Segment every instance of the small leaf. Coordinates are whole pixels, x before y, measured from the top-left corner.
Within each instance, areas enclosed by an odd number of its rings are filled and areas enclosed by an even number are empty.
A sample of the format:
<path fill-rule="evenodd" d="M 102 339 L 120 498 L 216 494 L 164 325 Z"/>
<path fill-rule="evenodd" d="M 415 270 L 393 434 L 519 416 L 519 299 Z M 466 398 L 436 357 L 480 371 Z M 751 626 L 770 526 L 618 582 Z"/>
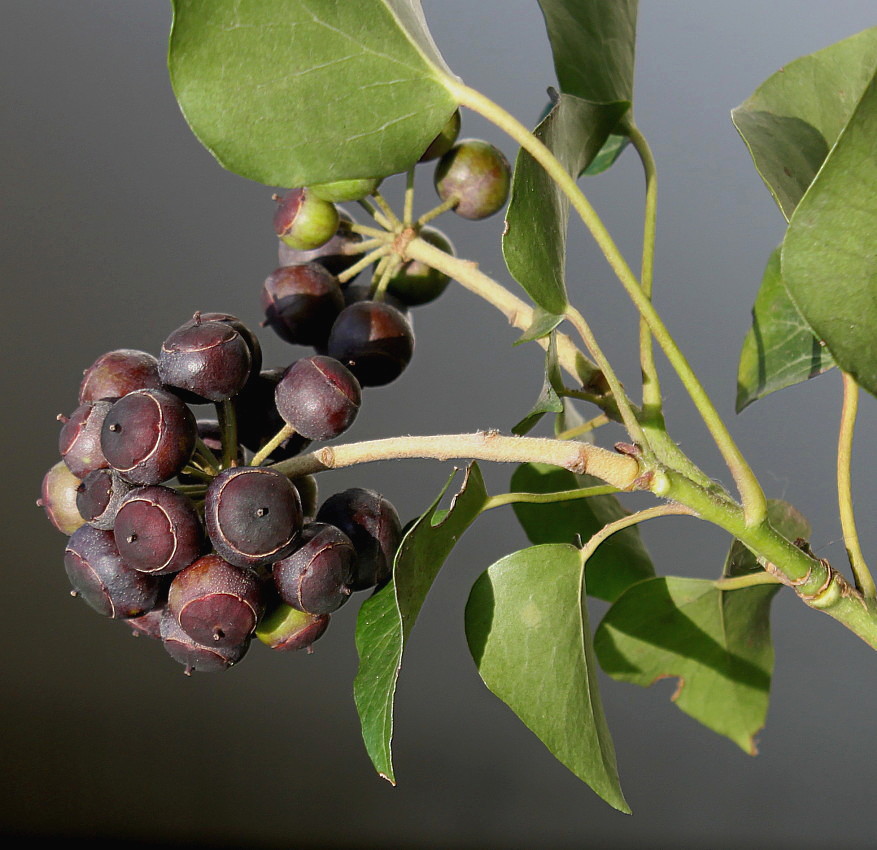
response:
<path fill-rule="evenodd" d="M 514 346 L 527 342 L 535 341 L 549 335 L 565 318 L 561 315 L 549 313 L 538 307 L 534 311 L 533 320 L 527 330 L 515 341 Z"/>
<path fill-rule="evenodd" d="M 834 365 L 830 353 L 820 343 L 791 300 L 780 273 L 780 249 L 776 248 L 769 259 L 753 309 L 753 323 L 744 340 L 738 368 L 736 409 L 738 413 L 751 403 L 775 391 L 804 381 L 831 369 Z"/>
<path fill-rule="evenodd" d="M 585 542 L 605 525 L 630 514 L 613 495 L 605 495 L 546 504 L 515 503 L 513 507 L 517 518 L 530 541 L 535 544 L 552 543 L 577 544 L 579 540 Z M 654 568 L 635 525 L 616 533 L 601 544 L 587 563 L 588 592 L 595 597 L 613 602 L 631 585 L 654 575 Z M 557 467 L 541 464 L 522 464 L 512 475 L 510 489 L 515 492 L 550 493 L 597 485 L 603 482 L 590 476 L 575 474 Z"/>
<path fill-rule="evenodd" d="M 647 687 L 660 678 L 677 677 L 680 681 L 672 698 L 678 707 L 710 729 L 731 739 L 747 753 L 756 754 L 754 736 L 763 727 L 767 713 L 774 654 L 770 636 L 769 605 L 780 586 L 758 586 L 730 591 L 719 590 L 712 581 L 661 576 L 641 582 L 629 588 L 611 608 L 595 633 L 594 646 L 601 666 L 611 677 Z M 792 506 L 778 500 L 770 500 L 768 510 L 772 526 L 791 539 L 809 536 L 809 524 Z M 725 576 L 740 575 L 760 569 L 752 553 L 737 541 L 733 542 L 724 568 Z"/>
<path fill-rule="evenodd" d="M 554 544 L 529 548 L 509 555 L 494 563 L 474 584 L 466 608 L 466 637 L 483 682 L 538 736 L 554 756 L 612 806 L 624 812 L 630 811 L 621 791 L 615 754 L 598 690 L 596 661 L 593 654 L 587 611 L 583 601 L 583 568 L 580 552 L 570 545 Z"/>
<path fill-rule="evenodd" d="M 818 174 L 793 213 L 782 248 L 781 273 L 791 297 L 806 321 L 827 347 L 836 363 L 870 393 L 877 395 L 877 226 L 877 158 L 873 152 L 877 133 L 877 77 L 876 73 L 866 88 L 849 121 Z"/>
<path fill-rule="evenodd" d="M 610 3 L 600 0 L 539 0 L 551 46 L 555 69 L 561 91 L 589 101 L 601 103 L 632 100 L 633 90 L 637 7 L 637 0 L 614 0 Z"/>
<path fill-rule="evenodd" d="M 565 280 L 566 233 L 569 215 L 569 202 L 554 182 L 531 156 L 522 149 L 517 156 L 502 245 L 504 258 L 510 272 L 538 306 L 549 313 L 563 314 L 567 306 Z M 570 174 L 577 177 L 598 153 L 609 134 L 629 107 L 629 103 L 595 104 L 570 95 L 561 95 L 558 103 L 534 131 L 553 153 Z"/>
<path fill-rule="evenodd" d="M 790 63 L 770 77 L 742 104 L 732 111 L 732 120 L 751 153 L 756 168 L 785 216 L 789 219 L 850 117 L 865 88 L 870 81 L 877 63 L 877 26 Z"/>
<path fill-rule="evenodd" d="M 395 785 L 391 746 L 392 741 L 394 699 L 404 649 L 425 598 L 442 565 L 458 539 L 479 514 L 487 498 L 482 476 L 474 462 L 467 470 L 465 480 L 447 512 L 437 508 L 456 474 L 452 475 L 437 499 L 406 533 L 395 559 L 393 580 L 363 603 L 358 614 L 355 643 L 361 660 L 354 684 L 354 696 L 367 751 L 377 771 Z"/>
<path fill-rule="evenodd" d="M 588 166 L 583 173 L 586 176 L 594 176 L 604 172 L 610 168 L 617 160 L 628 145 L 630 140 L 628 136 L 615 134 L 613 132 L 607 139 L 600 151 Z"/>
<path fill-rule="evenodd" d="M 532 410 L 518 423 L 512 429 L 512 433 L 518 436 L 522 436 L 532 430 L 545 413 L 561 413 L 564 408 L 562 394 L 564 389 L 562 377 L 557 357 L 556 340 L 556 335 L 552 332 L 546 353 L 545 366 L 545 377 L 540 394 Z"/>
<path fill-rule="evenodd" d="M 168 59 L 174 93 L 193 132 L 226 169 L 265 184 L 288 187 L 356 177 L 383 177 L 409 168 L 439 132 L 458 105 L 445 84 L 450 74 L 429 35 L 418 0 L 361 0 L 352 4 L 332 0 L 236 0 L 231 4 L 208 0 L 173 0 L 174 17 Z"/>

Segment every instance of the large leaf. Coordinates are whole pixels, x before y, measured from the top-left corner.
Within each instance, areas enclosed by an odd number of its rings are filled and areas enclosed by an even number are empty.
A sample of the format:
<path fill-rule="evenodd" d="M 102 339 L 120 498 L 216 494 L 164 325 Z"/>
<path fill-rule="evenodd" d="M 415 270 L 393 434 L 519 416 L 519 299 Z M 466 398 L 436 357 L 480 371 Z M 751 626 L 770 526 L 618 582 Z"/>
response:
<path fill-rule="evenodd" d="M 298 186 L 351 177 L 383 177 L 411 166 L 442 128 L 458 104 L 445 85 L 449 73 L 429 35 L 418 0 L 359 0 L 355 3 L 332 0 L 173 0 L 174 17 L 168 59 L 173 88 L 182 110 L 195 134 L 226 169 L 269 185 Z"/>
<path fill-rule="evenodd" d="M 782 249 L 781 272 L 791 297 L 803 316 L 827 347 L 839 367 L 849 373 L 868 391 L 877 396 L 877 157 L 874 152 L 877 135 L 877 77 L 875 73 L 849 121 L 817 176 L 793 213 Z"/>
<path fill-rule="evenodd" d="M 366 749 L 377 771 L 391 782 L 396 783 L 391 752 L 394 698 L 405 646 L 425 598 L 439 570 L 458 539 L 479 514 L 487 498 L 483 480 L 477 465 L 473 463 L 468 469 L 462 486 L 447 512 L 437 508 L 456 473 L 452 475 L 439 497 L 405 535 L 395 559 L 393 580 L 364 602 L 359 611 L 356 632 L 356 644 L 360 659 L 359 669 L 354 684 L 354 696 Z"/>
<path fill-rule="evenodd" d="M 631 101 L 633 93 L 637 0 L 614 0 L 610 3 L 600 0 L 539 0 L 551 46 L 555 69 L 561 91 L 594 102 Z"/>
<path fill-rule="evenodd" d="M 769 608 L 778 586 L 756 586 L 730 591 L 719 590 L 713 581 L 660 576 L 634 585 L 613 605 L 596 631 L 594 644 L 601 666 L 612 677 L 647 687 L 660 678 L 675 677 L 679 680 L 673 699 L 678 707 L 709 728 L 731 739 L 747 753 L 756 754 L 755 736 L 765 723 L 774 655 L 770 637 Z M 792 539 L 809 536 L 809 525 L 789 504 L 771 500 L 768 512 L 773 525 Z M 724 575 L 739 575 L 759 569 L 753 555 L 737 541 L 733 542 L 725 567 Z"/>
<path fill-rule="evenodd" d="M 539 164 L 522 148 L 517 157 L 502 243 L 503 253 L 508 269 L 537 305 L 549 313 L 562 314 L 567 306 L 565 279 L 566 236 L 570 203 Z M 556 105 L 534 131 L 571 175 L 578 177 L 597 154 L 620 117 L 629 107 L 629 103 L 595 104 L 571 95 L 561 94 Z"/>
<path fill-rule="evenodd" d="M 776 248 L 772 253 L 765 270 L 760 289 L 752 310 L 753 323 L 744 340 L 738 367 L 736 409 L 738 413 L 754 401 L 780 389 L 799 383 L 831 369 L 834 364 L 830 354 L 816 337 L 795 306 L 782 279 L 780 268 L 780 249 Z"/>
<path fill-rule="evenodd" d="M 604 715 L 598 689 L 597 672 L 583 592 L 583 567 L 581 554 L 574 546 L 551 544 L 515 552 L 494 563 L 474 584 L 466 608 L 466 634 L 470 649 L 486 686 L 510 707 L 561 762 L 615 808 L 630 812 L 620 787 L 614 749 Z"/>
<path fill-rule="evenodd" d="M 877 65 L 877 26 L 792 62 L 764 82 L 749 98 L 732 112 L 733 121 L 751 153 L 755 166 L 786 218 L 790 217 L 849 119 Z"/>
<path fill-rule="evenodd" d="M 608 523 L 618 520 L 629 513 L 612 494 L 545 504 L 515 503 L 513 507 L 517 518 L 530 541 L 535 544 L 585 542 Z M 654 569 L 635 525 L 616 533 L 601 544 L 587 563 L 587 587 L 590 595 L 612 602 L 631 585 L 654 575 Z M 516 492 L 552 493 L 602 484 L 598 479 L 544 464 L 524 464 L 516 468 L 511 480 L 511 490 Z"/>

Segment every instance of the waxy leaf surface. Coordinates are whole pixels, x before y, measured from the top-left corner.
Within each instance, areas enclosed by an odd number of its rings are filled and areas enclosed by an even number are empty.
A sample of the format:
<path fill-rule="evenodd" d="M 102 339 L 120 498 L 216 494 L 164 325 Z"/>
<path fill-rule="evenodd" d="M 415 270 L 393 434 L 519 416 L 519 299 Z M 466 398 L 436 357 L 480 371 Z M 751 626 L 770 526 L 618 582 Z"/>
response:
<path fill-rule="evenodd" d="M 174 93 L 193 132 L 226 169 L 264 184 L 291 187 L 346 178 L 387 176 L 410 167 L 444 126 L 458 104 L 445 85 L 449 72 L 428 32 L 418 0 L 236 0 L 232 3 L 212 0 L 173 0 L 174 17 L 168 59 Z"/>
<path fill-rule="evenodd" d="M 787 64 L 769 78 L 742 104 L 732 111 L 732 120 L 750 151 L 756 168 L 785 216 L 789 219 L 846 125 L 877 65 L 877 26 Z"/>
<path fill-rule="evenodd" d="M 672 677 L 679 679 L 673 699 L 678 707 L 710 729 L 731 739 L 747 753 L 756 754 L 755 734 L 763 727 L 767 713 L 774 656 L 770 634 L 769 605 L 780 585 L 755 586 L 731 591 L 720 591 L 712 580 L 669 577 L 656 577 L 631 586 L 609 610 L 595 633 L 594 646 L 603 670 L 614 678 L 646 687 L 661 678 Z M 769 517 L 775 528 L 791 539 L 809 536 L 809 527 L 801 515 L 787 504 L 774 500 L 769 503 Z M 724 576 L 737 576 L 760 569 L 751 553 L 735 540 L 726 562 Z"/>
<path fill-rule="evenodd" d="M 530 541 L 535 544 L 554 543 L 576 544 L 580 541 L 584 543 L 607 524 L 629 515 L 614 495 L 601 495 L 587 498 L 545 504 L 513 503 L 515 514 Z M 654 568 L 635 525 L 616 533 L 602 543 L 586 564 L 588 594 L 611 602 L 618 598 L 630 585 L 655 575 Z M 599 485 L 604 482 L 590 476 L 576 474 L 558 467 L 541 464 L 524 464 L 516 468 L 512 476 L 510 489 L 515 492 L 552 493 Z"/>
<path fill-rule="evenodd" d="M 615 754 L 598 690 L 597 673 L 583 591 L 583 567 L 580 551 L 565 544 L 548 544 L 512 553 L 493 564 L 474 584 L 466 608 L 466 636 L 472 656 L 487 687 L 513 710 L 549 749 L 555 757 L 615 808 L 629 813 L 620 785 Z"/>
<path fill-rule="evenodd" d="M 404 649 L 425 598 L 440 569 L 456 542 L 480 512 L 487 498 L 482 476 L 474 462 L 468 469 L 462 487 L 453 500 L 449 511 L 439 510 L 438 506 L 456 474 L 452 475 L 441 494 L 405 535 L 395 558 L 393 579 L 363 603 L 359 611 L 356 630 L 356 644 L 360 662 L 354 685 L 354 696 L 367 751 L 377 771 L 391 782 L 396 783 L 391 753 L 394 699 Z"/>
<path fill-rule="evenodd" d="M 834 363 L 828 350 L 821 344 L 794 304 L 782 279 L 780 265 L 780 249 L 776 248 L 769 259 L 752 312 L 753 324 L 744 340 L 738 367 L 736 409 L 738 413 L 751 403 L 777 390 L 799 383 L 831 369 Z"/>
<path fill-rule="evenodd" d="M 871 393 L 877 395 L 877 222 L 877 156 L 874 149 L 877 136 L 877 77 L 876 73 L 866 88 L 850 119 L 818 174 L 792 215 L 782 248 L 781 273 L 792 299 L 812 329 L 827 347 L 838 366 L 853 376 L 859 384 Z"/>
<path fill-rule="evenodd" d="M 522 148 L 516 161 L 502 244 L 504 258 L 509 271 L 538 306 L 549 313 L 562 314 L 568 306 L 565 279 L 566 239 L 570 202 L 540 165 Z M 628 109 L 629 103 L 594 104 L 571 95 L 561 94 L 556 105 L 535 130 L 535 134 L 553 153 L 570 175 L 577 178 L 597 154 L 620 117 Z"/>

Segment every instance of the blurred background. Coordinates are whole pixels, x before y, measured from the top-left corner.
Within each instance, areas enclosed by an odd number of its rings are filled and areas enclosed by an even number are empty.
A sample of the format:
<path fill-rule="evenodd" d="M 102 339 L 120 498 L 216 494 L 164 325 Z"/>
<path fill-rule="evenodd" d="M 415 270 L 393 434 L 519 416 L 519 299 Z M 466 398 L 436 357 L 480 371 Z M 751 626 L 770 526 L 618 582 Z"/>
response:
<path fill-rule="evenodd" d="M 358 599 L 339 612 L 313 655 L 281 655 L 255 645 L 243 663 L 225 675 L 185 677 L 156 642 L 133 640 L 124 624 L 103 619 L 70 596 L 62 563 L 64 540 L 34 505 L 43 472 L 56 461 L 57 414 L 73 410 L 82 370 L 104 351 L 124 346 L 157 352 L 163 339 L 197 309 L 229 311 L 256 326 L 259 287 L 276 262 L 271 190 L 223 171 L 197 143 L 177 110 L 165 70 L 169 4 L 110 0 L 0 0 L 0 179 L 2 186 L 0 249 L 5 322 L 3 457 L 10 479 L 0 492 L 4 518 L 3 575 L 2 776 L 0 832 L 19 836 L 164 845 L 433 848 L 624 847 L 851 847 L 877 844 L 872 786 L 877 778 L 877 655 L 838 625 L 781 592 L 773 606 L 773 631 L 777 657 L 771 711 L 754 760 L 671 706 L 672 681 L 644 689 L 604 680 L 603 696 L 632 818 L 613 811 L 563 767 L 480 682 L 464 642 L 463 609 L 471 582 L 500 555 L 527 544 L 510 510 L 485 515 L 455 549 L 427 601 L 406 656 L 396 705 L 396 789 L 374 775 L 362 744 L 351 691 L 357 663 L 353 635 Z M 840 379 L 833 373 L 763 400 L 738 417 L 733 412 L 737 358 L 765 262 L 785 225 L 730 122 L 729 111 L 781 65 L 876 23 L 870 0 L 707 3 L 651 0 L 640 7 L 635 114 L 658 160 L 660 180 L 656 301 L 772 497 L 787 497 L 812 520 L 814 550 L 841 566 L 844 555 L 833 490 Z M 439 301 L 416 311 L 417 352 L 398 383 L 370 391 L 350 438 L 510 428 L 529 408 L 541 385 L 542 355 L 534 346 L 510 346 L 516 335 L 491 308 L 453 287 Z M 452 70 L 533 126 L 555 78 L 538 5 L 520 0 L 425 0 L 428 22 Z M 629 386 L 637 381 L 635 315 L 588 238 L 576 230 L 569 260 L 569 287 Z M 718 574 L 729 542 L 722 531 L 677 517 L 642 529 L 658 571 L 699 578 Z M 393 500 L 405 520 L 422 511 L 446 479 L 450 465 L 410 461 L 339 471 L 321 481 L 323 496 L 352 485 L 376 488 Z M 642 198 L 641 168 L 630 151 L 610 173 L 589 180 L 584 188 L 635 266 L 638 262 Z M 862 399 L 854 483 L 865 552 L 877 552 L 877 479 L 869 473 L 877 434 L 874 398 Z M 681 387 L 664 368 L 669 425 L 684 449 L 718 478 L 726 475 Z M 498 248 L 502 216 L 472 224 L 448 216 L 439 222 L 463 256 L 479 260 L 486 272 L 508 282 Z M 472 115 L 464 115 L 463 135 L 489 138 L 513 158 L 514 146 Z M 265 332 L 266 365 L 284 365 L 302 354 Z M 419 178 L 418 209 L 434 205 L 430 166 Z M 492 492 L 506 490 L 510 468 L 485 471 Z M 622 433 L 608 428 L 599 441 L 610 446 Z M 595 623 L 606 607 L 592 603 Z"/>

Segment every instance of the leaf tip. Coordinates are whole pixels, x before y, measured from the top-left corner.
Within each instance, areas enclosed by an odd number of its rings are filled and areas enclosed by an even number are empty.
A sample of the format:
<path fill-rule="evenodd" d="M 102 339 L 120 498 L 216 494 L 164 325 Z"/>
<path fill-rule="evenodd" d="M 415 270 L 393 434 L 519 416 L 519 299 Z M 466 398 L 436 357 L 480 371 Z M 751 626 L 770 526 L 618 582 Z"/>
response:
<path fill-rule="evenodd" d="M 387 781 L 392 787 L 396 787 L 397 785 L 395 777 L 382 772 L 379 772 L 378 775 L 383 779 Z"/>

